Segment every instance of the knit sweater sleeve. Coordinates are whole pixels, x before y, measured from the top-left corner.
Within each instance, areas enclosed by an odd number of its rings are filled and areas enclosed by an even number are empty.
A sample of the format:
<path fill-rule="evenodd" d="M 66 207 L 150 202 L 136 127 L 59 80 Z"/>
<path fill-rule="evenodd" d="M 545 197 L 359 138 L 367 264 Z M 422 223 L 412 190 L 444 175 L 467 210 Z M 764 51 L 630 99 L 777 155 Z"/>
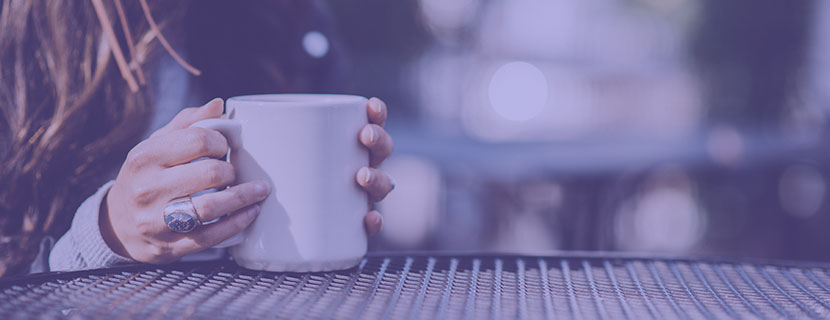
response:
<path fill-rule="evenodd" d="M 93 195 L 85 200 L 77 210 L 74 217 L 70 229 L 56 242 L 49 255 L 49 266 L 51 271 L 63 271 L 98 268 L 127 263 L 135 263 L 132 259 L 117 254 L 111 250 L 102 237 L 99 225 L 99 210 L 102 202 L 114 181 L 110 181 L 104 185 Z"/>

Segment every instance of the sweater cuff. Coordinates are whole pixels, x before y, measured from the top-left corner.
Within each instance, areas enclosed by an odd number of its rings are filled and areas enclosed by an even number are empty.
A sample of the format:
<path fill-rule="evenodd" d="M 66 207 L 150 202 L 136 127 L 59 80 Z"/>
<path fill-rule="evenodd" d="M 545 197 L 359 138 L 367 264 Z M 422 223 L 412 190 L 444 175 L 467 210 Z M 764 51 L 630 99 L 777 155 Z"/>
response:
<path fill-rule="evenodd" d="M 103 238 L 99 225 L 99 218 L 101 205 L 114 181 L 110 181 L 104 185 L 92 196 L 85 200 L 77 210 L 70 229 L 64 236 L 69 241 L 75 252 L 76 257 L 81 259 L 79 268 L 86 269 L 97 268 L 127 263 L 133 263 L 134 260 L 120 255 L 116 253 L 108 246 Z"/>

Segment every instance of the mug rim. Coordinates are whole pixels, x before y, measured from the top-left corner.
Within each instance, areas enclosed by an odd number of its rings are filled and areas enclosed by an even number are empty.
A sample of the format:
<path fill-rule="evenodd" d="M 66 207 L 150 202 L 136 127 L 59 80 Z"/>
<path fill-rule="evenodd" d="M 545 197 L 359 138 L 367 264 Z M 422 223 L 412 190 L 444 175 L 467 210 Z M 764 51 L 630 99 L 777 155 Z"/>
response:
<path fill-rule="evenodd" d="M 338 94 L 321 94 L 299 93 L 291 94 L 261 94 L 234 96 L 227 100 L 228 104 L 233 103 L 260 105 L 281 106 L 279 105 L 294 106 L 298 104 L 312 106 L 316 105 L 323 106 L 330 106 L 333 104 L 345 104 L 361 102 L 368 99 L 360 95 Z"/>

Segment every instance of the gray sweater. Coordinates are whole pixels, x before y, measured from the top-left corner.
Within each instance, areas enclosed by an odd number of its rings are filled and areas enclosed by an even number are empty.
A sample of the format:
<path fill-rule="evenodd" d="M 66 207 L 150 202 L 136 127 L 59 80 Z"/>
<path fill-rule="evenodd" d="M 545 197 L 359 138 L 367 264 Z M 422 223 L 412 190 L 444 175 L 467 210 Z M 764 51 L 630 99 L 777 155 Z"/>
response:
<path fill-rule="evenodd" d="M 56 243 L 49 254 L 49 270 L 54 271 L 59 271 L 100 268 L 101 267 L 134 262 L 132 259 L 118 255 L 110 249 L 102 237 L 99 225 L 99 209 L 104 198 L 113 183 L 111 180 L 103 186 L 93 195 L 83 202 L 76 212 L 70 228 Z"/>

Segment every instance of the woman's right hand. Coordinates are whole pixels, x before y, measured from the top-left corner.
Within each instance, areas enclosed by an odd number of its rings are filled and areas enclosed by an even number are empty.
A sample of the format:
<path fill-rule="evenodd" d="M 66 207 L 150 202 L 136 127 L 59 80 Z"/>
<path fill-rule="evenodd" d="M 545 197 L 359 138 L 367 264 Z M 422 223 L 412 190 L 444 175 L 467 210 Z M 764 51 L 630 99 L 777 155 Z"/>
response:
<path fill-rule="evenodd" d="M 228 149 L 226 137 L 214 130 L 189 126 L 198 121 L 220 117 L 223 110 L 223 100 L 215 99 L 200 107 L 184 109 L 168 124 L 134 147 L 129 153 L 101 209 L 99 224 L 104 240 L 114 252 L 141 262 L 158 264 L 172 262 L 187 254 L 198 252 L 216 245 L 246 228 L 260 212 L 258 203 L 266 198 L 270 191 L 268 185 L 262 181 L 243 183 L 218 192 L 204 194 L 191 199 L 201 221 L 206 222 L 232 212 L 230 216 L 211 224 L 200 226 L 186 234 L 172 232 L 163 221 L 163 210 L 171 200 L 196 193 L 209 188 L 221 188 L 232 184 L 235 179 L 235 170 L 230 163 L 217 159 L 225 155 Z M 211 159 L 190 162 L 203 157 Z"/>

